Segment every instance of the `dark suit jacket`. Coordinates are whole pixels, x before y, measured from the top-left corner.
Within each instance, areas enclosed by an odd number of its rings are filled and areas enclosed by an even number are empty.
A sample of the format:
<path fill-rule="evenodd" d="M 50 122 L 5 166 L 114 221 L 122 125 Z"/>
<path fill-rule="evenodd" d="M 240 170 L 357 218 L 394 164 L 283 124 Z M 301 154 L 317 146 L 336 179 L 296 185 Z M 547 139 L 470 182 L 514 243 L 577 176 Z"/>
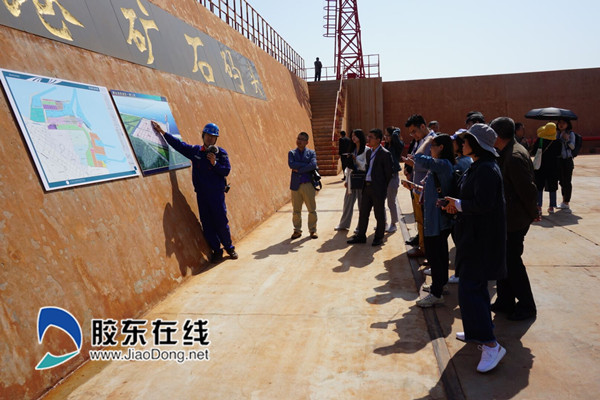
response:
<path fill-rule="evenodd" d="M 354 144 L 350 138 L 346 136 L 340 138 L 338 142 L 339 144 L 339 153 L 343 171 L 347 168 L 352 168 L 354 164 L 351 156 L 344 155 L 342 154 L 354 152 L 353 151 Z"/>
<path fill-rule="evenodd" d="M 338 142 L 339 144 L 339 155 L 341 155 L 345 153 L 348 153 L 352 151 L 353 144 L 352 140 L 349 137 L 345 136 L 340 138 Z"/>
<path fill-rule="evenodd" d="M 382 146 L 381 146 L 375 155 L 375 160 L 374 158 L 371 174 L 371 183 L 372 183 L 374 192 L 379 193 L 383 193 L 384 198 L 387 193 L 387 188 L 392 176 L 393 169 L 392 164 L 392 158 L 390 152 Z M 373 150 L 369 149 L 366 156 L 367 162 L 367 168 L 369 168 L 371 157 Z"/>

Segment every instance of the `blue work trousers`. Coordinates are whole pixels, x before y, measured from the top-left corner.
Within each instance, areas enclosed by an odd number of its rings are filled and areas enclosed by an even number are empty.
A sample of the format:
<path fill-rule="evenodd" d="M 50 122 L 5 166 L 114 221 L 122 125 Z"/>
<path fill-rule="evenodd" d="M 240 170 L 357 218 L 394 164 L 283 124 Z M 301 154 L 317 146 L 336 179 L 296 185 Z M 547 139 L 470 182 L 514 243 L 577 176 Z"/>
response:
<path fill-rule="evenodd" d="M 227 215 L 224 192 L 218 192 L 216 193 L 197 193 L 197 200 L 201 222 L 205 239 L 213 251 L 219 252 L 222 244 L 225 250 L 229 250 L 233 249 Z"/>

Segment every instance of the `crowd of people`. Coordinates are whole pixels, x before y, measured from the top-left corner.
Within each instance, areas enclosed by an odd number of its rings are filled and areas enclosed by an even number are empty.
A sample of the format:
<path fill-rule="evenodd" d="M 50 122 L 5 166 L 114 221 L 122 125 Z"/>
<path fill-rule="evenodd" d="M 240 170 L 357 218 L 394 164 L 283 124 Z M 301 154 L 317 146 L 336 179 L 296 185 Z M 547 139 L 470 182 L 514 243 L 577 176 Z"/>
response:
<path fill-rule="evenodd" d="M 574 136 L 570 122 L 566 119 L 540 127 L 536 142 L 525 140 L 523 124 L 506 117 L 495 118 L 488 126 L 482 113 L 475 111 L 467 113 L 464 127 L 451 134 L 440 133 L 438 121 L 427 122 L 422 115 L 411 115 L 404 125 L 411 138 L 407 153 L 398 127 L 390 126 L 386 130 L 372 129 L 366 134 L 360 129 L 353 130 L 347 137 L 344 131 L 338 144 L 345 189 L 342 214 L 335 231 L 351 230 L 354 205 L 358 203 L 359 216 L 357 225 L 347 244 L 366 244 L 368 223 L 372 210 L 377 221 L 371 246 L 383 246 L 386 232 L 396 232 L 398 221 L 397 193 L 400 185 L 407 189 L 412 201 L 417 234 L 405 242 L 412 247 L 407 253 L 408 257 L 425 257 L 429 267 L 423 272 L 431 276 L 431 284 L 423 284 L 422 290 L 428 294 L 416 301 L 416 305 L 424 308 L 444 304 L 444 294 L 448 293 L 447 283 L 458 283 L 458 299 L 464 331 L 457 333 L 457 340 L 477 343 L 483 352 L 476 370 L 483 372 L 492 371 L 507 352 L 496 340 L 491 313 L 505 313 L 509 320 L 517 321 L 536 318 L 537 310 L 527 272 L 522 260 L 525 237 L 532 223 L 541 217 L 543 190 L 550 192 L 549 214 L 557 207 L 568 211 L 572 188 Z M 304 151 L 304 177 L 300 177 L 310 191 L 309 219 L 314 210 L 314 191 L 310 179 L 310 168 L 316 168 L 316 158 L 312 149 L 308 152 L 300 146 L 290 152 L 289 166 L 292 170 L 292 197 L 296 196 L 299 165 L 294 163 L 293 152 Z M 449 276 L 449 235 L 453 240 L 456 250 L 454 275 Z M 491 279 L 497 281 L 497 299 L 491 304 L 488 283 Z M 300 236 L 297 217 L 302 209 L 294 204 L 294 239 Z M 556 205 L 556 192 L 560 183 L 562 190 L 562 203 Z M 316 233 L 316 226 L 309 221 L 309 231 Z M 531 161 L 539 150 L 540 161 Z M 390 218 L 387 222 L 386 200 Z"/>
<path fill-rule="evenodd" d="M 451 135 L 440 132 L 437 120 L 428 122 L 419 114 L 411 115 L 404 125 L 412 139 L 405 156 L 400 127 L 373 128 L 367 133 L 355 128 L 348 137 L 342 132 L 339 144 L 345 190 L 342 214 L 335 231 L 350 231 L 354 206 L 358 203 L 358 223 L 347 243 L 352 244 L 366 243 L 370 215 L 372 210 L 377 224 L 371 246 L 383 246 L 386 233 L 396 232 L 399 221 L 397 197 L 400 186 L 406 188 L 411 198 L 418 233 L 405 243 L 412 248 L 406 253 L 410 257 L 425 257 L 430 267 L 423 272 L 431 276 L 431 284 L 423 284 L 422 290 L 429 293 L 415 302 L 417 306 L 425 308 L 443 304 L 448 282 L 458 284 L 458 299 L 464 331 L 456 334 L 459 340 L 478 343 L 483 354 L 476 370 L 486 372 L 494 369 L 507 352 L 496 340 L 491 313 L 505 313 L 508 319 L 517 321 L 535 318 L 537 310 L 527 272 L 522 260 L 525 237 L 532 223 L 541 217 L 543 190 L 550 194 L 549 214 L 557 208 L 570 212 L 575 137 L 569 120 L 563 119 L 545 124 L 538 129 L 536 141 L 532 144 L 524 139 L 524 126 L 507 117 L 496 118 L 488 126 L 482 113 L 475 111 L 467 113 L 465 126 Z M 233 260 L 239 258 L 230 236 L 225 198 L 228 187 L 226 179 L 231 169 L 227 152 L 216 144 L 219 134 L 219 127 L 212 123 L 206 124 L 202 132 L 203 145 L 190 145 L 164 131 L 157 122 L 151 126 L 176 150 L 192 161 L 192 175 L 204 236 L 211 249 L 211 261 L 219 263 L 225 250 Z M 308 147 L 309 135 L 301 131 L 296 138 L 296 148 L 288 152 L 292 206 L 293 240 L 302 237 L 302 206 L 308 209 L 308 231 L 311 239 L 318 239 L 316 193 L 321 187 L 315 151 Z M 449 277 L 449 235 L 456 248 L 455 273 Z M 490 280 L 497 280 L 497 299 L 491 305 L 488 284 Z M 558 206 L 556 193 L 560 183 L 562 202 Z M 387 221 L 386 201 L 390 217 Z"/>

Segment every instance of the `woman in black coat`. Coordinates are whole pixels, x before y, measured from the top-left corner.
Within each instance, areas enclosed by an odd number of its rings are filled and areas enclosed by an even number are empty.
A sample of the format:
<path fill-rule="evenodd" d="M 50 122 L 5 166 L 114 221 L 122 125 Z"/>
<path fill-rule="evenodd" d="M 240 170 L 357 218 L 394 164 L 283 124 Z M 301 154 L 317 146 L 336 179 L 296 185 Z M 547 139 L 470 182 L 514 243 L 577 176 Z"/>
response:
<path fill-rule="evenodd" d="M 557 195 L 559 175 L 559 168 L 558 159 L 561 154 L 561 144 L 559 140 L 556 140 L 556 124 L 551 122 L 538 129 L 538 138 L 530 150 L 532 156 L 541 151 L 541 165 L 539 169 L 535 170 L 535 182 L 538 189 L 538 204 L 539 216 L 537 220 L 538 222 L 541 218 L 543 199 L 543 190 L 549 192 L 549 206 L 547 210 L 549 214 L 553 214 L 555 206 L 557 208 Z"/>
<path fill-rule="evenodd" d="M 459 303 L 464 331 L 457 334 L 457 339 L 479 343 L 482 351 L 481 361 L 476 369 L 480 372 L 486 372 L 494 368 L 507 352 L 496 340 L 491 315 L 488 281 L 504 278 L 506 274 L 506 214 L 502 175 L 496 160 L 498 154 L 493 146 L 497 136 L 493 129 L 483 124 L 474 124 L 464 136 L 464 154 L 470 156 L 474 162 L 461 179 L 458 200 L 447 196 L 448 206 L 444 207 L 449 213 L 459 213 L 455 227 L 456 247 L 456 267 L 460 269 L 459 292 Z"/>

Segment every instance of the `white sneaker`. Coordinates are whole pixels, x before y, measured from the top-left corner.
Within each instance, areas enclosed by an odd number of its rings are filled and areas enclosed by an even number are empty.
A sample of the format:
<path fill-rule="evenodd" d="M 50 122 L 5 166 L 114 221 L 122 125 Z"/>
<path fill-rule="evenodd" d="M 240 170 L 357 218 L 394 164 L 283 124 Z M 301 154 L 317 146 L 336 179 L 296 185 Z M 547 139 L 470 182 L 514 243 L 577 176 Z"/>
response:
<path fill-rule="evenodd" d="M 423 273 L 426 275 L 431 276 L 431 268 L 427 268 L 423 270 Z"/>
<path fill-rule="evenodd" d="M 463 332 L 457 332 L 456 335 L 456 339 L 460 341 L 466 342 L 466 340 L 465 333 Z"/>
<path fill-rule="evenodd" d="M 423 298 L 416 301 L 416 305 L 423 308 L 427 308 L 435 306 L 437 304 L 442 304 L 444 303 L 444 299 L 443 295 L 438 298 L 432 294 L 428 294 L 427 296 Z"/>
<path fill-rule="evenodd" d="M 562 209 L 570 209 L 569 204 L 568 204 L 564 202 L 563 202 L 558 206 L 557 207 L 557 208 Z"/>
<path fill-rule="evenodd" d="M 479 345 L 478 347 L 482 352 L 481 359 L 477 367 L 477 371 L 482 373 L 487 372 L 495 368 L 506 353 L 506 350 L 500 345 L 496 342 L 496 347 L 489 347 L 485 345 Z"/>
<path fill-rule="evenodd" d="M 391 233 L 397 231 L 397 229 L 396 224 L 390 224 L 388 228 L 387 227 L 386 232 Z"/>
<path fill-rule="evenodd" d="M 448 283 L 454 284 L 458 284 L 459 282 L 459 277 L 458 277 L 453 274 L 448 279 Z"/>

